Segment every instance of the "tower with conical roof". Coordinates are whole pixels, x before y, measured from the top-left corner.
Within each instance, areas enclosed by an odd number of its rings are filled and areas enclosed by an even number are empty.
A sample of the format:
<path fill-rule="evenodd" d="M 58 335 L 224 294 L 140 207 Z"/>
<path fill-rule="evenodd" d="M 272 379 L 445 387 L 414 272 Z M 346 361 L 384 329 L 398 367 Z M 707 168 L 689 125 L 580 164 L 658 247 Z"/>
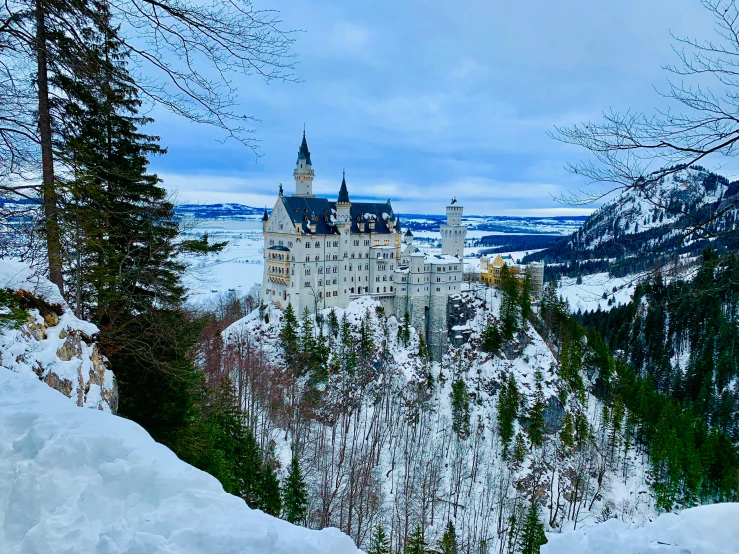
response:
<path fill-rule="evenodd" d="M 312 190 L 312 184 L 314 177 L 314 173 L 312 166 L 311 159 L 304 130 L 302 141 L 298 153 L 294 174 L 296 189 L 295 196 L 308 197 L 314 197 Z"/>
<path fill-rule="evenodd" d="M 349 197 L 348 190 L 345 178 L 345 172 L 342 173 L 342 181 L 336 205 L 337 217 L 337 227 L 342 234 L 348 234 L 351 227 L 351 203 Z"/>

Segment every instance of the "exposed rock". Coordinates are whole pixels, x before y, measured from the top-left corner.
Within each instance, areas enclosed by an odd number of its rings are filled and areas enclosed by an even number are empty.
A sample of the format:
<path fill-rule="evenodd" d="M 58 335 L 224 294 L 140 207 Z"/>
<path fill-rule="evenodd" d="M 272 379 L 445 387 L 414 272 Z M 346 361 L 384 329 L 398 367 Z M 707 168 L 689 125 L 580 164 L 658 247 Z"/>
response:
<path fill-rule="evenodd" d="M 58 315 L 54 312 L 50 312 L 44 315 L 44 320 L 47 327 L 52 327 L 58 325 L 59 321 L 59 319 Z"/>
<path fill-rule="evenodd" d="M 565 412 L 564 407 L 556 396 L 552 396 L 547 399 L 543 414 L 544 415 L 545 433 L 552 434 L 560 430 L 563 424 L 564 414 Z"/>
<path fill-rule="evenodd" d="M 52 388 L 60 392 L 66 396 L 71 396 L 73 385 L 71 381 L 66 379 L 61 379 L 59 376 L 52 372 L 50 372 L 44 377 L 43 381 Z"/>
<path fill-rule="evenodd" d="M 74 358 L 78 357 L 82 354 L 81 341 L 80 336 L 75 333 L 68 336 L 62 346 L 57 351 L 57 356 L 64 361 L 68 361 Z"/>
<path fill-rule="evenodd" d="M 35 323 L 31 323 L 24 327 L 28 334 L 30 334 L 34 339 L 38 341 L 42 340 L 46 338 L 46 327 L 42 324 Z"/>

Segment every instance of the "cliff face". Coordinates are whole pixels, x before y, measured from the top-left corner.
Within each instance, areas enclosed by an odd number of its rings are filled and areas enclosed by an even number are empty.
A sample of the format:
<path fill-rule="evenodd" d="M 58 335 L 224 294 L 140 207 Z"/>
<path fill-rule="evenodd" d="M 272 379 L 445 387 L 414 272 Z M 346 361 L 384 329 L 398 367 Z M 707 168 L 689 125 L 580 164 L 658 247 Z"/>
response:
<path fill-rule="evenodd" d="M 115 413 L 117 406 L 117 390 L 114 375 L 95 340 L 98 330 L 96 326 L 74 316 L 54 285 L 42 278 L 35 277 L 29 268 L 19 263 L 0 260 L 0 286 L 2 290 L 0 297 L 0 366 L 16 373 L 34 374 L 42 381 L 69 398 L 79 406 Z"/>

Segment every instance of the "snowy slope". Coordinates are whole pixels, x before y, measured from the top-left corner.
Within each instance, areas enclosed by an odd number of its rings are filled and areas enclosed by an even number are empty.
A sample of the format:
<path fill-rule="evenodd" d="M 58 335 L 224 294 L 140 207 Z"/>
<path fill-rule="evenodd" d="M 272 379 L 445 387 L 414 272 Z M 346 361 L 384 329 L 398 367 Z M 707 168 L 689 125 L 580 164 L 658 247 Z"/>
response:
<path fill-rule="evenodd" d="M 733 554 L 739 552 L 739 503 L 702 506 L 686 510 L 679 514 L 663 514 L 654 521 L 640 528 L 628 529 L 623 522 L 613 519 L 586 529 L 558 534 L 548 534 L 549 543 L 542 547 L 541 554 L 646 554 L 650 553 L 669 554 Z"/>
<path fill-rule="evenodd" d="M 217 479 L 182 462 L 167 448 L 157 443 L 137 424 L 104 412 L 79 408 L 31 375 L 16 373 L 0 368 L 0 551 L 4 554 L 36 553 L 175 554 L 350 554 L 358 552 L 350 538 L 335 529 L 311 531 L 250 509 L 243 500 L 225 493 Z"/>

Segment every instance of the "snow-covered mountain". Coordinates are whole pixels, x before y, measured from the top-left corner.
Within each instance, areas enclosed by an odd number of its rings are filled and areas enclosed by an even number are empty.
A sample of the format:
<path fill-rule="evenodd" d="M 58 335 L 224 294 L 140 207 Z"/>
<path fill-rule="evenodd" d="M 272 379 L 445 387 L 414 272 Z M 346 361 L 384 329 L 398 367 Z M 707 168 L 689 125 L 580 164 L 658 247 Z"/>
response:
<path fill-rule="evenodd" d="M 646 194 L 636 190 L 626 190 L 594 212 L 568 242 L 533 256 L 551 263 L 570 262 L 585 269 L 574 273 L 589 273 L 604 269 L 610 264 L 620 274 L 631 273 L 645 268 L 656 261 L 663 261 L 678 254 L 693 256 L 700 253 L 705 246 L 736 248 L 739 219 L 739 207 L 732 205 L 739 201 L 739 182 L 729 182 L 726 178 L 696 166 L 677 171 L 651 186 Z M 696 224 L 705 221 L 706 225 L 696 228 Z"/>

